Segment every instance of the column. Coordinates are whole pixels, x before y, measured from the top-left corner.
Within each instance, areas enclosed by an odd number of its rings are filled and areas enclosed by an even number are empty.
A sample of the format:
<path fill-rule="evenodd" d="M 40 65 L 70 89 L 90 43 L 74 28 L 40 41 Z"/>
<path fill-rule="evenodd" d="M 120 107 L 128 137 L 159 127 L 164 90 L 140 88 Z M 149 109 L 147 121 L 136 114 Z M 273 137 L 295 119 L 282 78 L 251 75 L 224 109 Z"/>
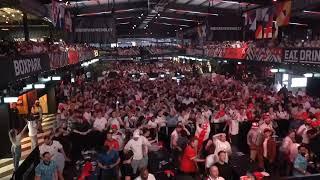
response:
<path fill-rule="evenodd" d="M 29 41 L 30 38 L 29 37 L 28 21 L 27 15 L 24 11 L 23 13 L 23 25 L 24 35 L 25 41 Z"/>

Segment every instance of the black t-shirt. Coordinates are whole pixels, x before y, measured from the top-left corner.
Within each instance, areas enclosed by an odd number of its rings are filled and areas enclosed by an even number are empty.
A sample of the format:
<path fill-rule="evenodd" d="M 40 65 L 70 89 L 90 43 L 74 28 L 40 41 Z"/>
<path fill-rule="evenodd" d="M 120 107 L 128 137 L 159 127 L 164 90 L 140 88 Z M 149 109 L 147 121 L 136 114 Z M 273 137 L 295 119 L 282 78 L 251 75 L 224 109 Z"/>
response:
<path fill-rule="evenodd" d="M 133 170 L 131 164 L 122 164 L 121 168 L 121 172 L 123 176 L 124 177 L 128 176 L 132 177 L 133 175 Z"/>
<path fill-rule="evenodd" d="M 76 130 L 80 132 L 85 132 L 89 130 L 90 128 L 91 130 L 91 126 L 88 122 L 84 122 L 82 123 L 77 122 L 73 124 L 73 130 Z"/>
<path fill-rule="evenodd" d="M 228 164 L 227 163 L 221 164 L 218 162 L 214 164 L 214 165 L 218 167 L 219 171 L 219 175 L 225 179 L 226 180 L 232 180 L 233 174 L 231 166 Z"/>

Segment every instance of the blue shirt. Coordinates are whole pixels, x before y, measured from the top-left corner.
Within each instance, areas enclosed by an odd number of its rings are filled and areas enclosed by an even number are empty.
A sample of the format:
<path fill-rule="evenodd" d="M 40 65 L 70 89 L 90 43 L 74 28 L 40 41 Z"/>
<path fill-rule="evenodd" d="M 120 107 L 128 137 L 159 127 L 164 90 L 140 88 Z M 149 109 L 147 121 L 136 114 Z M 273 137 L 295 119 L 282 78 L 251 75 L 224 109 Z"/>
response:
<path fill-rule="evenodd" d="M 303 169 L 305 171 L 306 171 L 308 162 L 307 161 L 305 157 L 300 154 L 299 153 L 294 162 L 294 168 Z M 293 173 L 294 176 L 300 176 L 305 174 L 302 174 L 296 170 L 294 170 Z"/>
<path fill-rule="evenodd" d="M 113 150 L 109 151 L 111 152 L 107 152 L 99 153 L 97 157 L 98 162 L 105 166 L 108 166 L 116 163 L 119 158 L 119 155 L 117 151 Z M 106 174 L 107 173 L 114 173 L 114 168 L 112 169 L 108 169 L 104 170 Z"/>
<path fill-rule="evenodd" d="M 57 170 L 57 166 L 55 162 L 51 160 L 49 165 L 44 164 L 44 163 L 42 160 L 37 166 L 35 170 L 35 174 L 36 176 L 40 176 L 41 178 L 41 180 L 53 180 L 54 174 Z"/>

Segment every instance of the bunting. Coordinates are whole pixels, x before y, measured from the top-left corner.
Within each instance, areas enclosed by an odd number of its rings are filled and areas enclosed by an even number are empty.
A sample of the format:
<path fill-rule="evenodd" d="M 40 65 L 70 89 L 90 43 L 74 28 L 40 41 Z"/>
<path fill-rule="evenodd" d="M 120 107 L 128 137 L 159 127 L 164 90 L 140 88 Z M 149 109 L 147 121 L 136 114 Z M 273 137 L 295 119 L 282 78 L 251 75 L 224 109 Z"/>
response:
<path fill-rule="evenodd" d="M 256 34 L 255 32 L 256 39 L 268 38 L 272 38 L 273 36 L 273 21 L 274 13 L 274 9 L 271 5 L 271 7 L 264 8 L 260 8 L 256 10 L 257 17 L 256 18 L 257 24 Z"/>
<path fill-rule="evenodd" d="M 288 25 L 290 21 L 291 11 L 292 2 L 291 0 L 287 0 L 287 1 L 278 2 L 276 5 L 276 17 L 277 26 L 286 26 Z"/>
<path fill-rule="evenodd" d="M 257 26 L 257 24 L 256 11 L 254 10 L 250 11 L 248 11 L 244 13 L 245 23 L 246 26 L 249 27 L 249 30 L 255 31 Z"/>

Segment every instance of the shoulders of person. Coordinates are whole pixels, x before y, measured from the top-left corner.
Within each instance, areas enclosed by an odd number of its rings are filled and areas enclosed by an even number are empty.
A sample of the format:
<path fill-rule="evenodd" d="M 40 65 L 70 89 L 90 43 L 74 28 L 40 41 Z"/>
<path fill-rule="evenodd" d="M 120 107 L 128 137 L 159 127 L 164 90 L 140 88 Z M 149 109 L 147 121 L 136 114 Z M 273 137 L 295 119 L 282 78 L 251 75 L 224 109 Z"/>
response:
<path fill-rule="evenodd" d="M 59 148 L 63 146 L 62 145 L 59 141 L 55 140 L 52 141 L 54 142 L 52 142 L 54 146 L 59 147 Z"/>
<path fill-rule="evenodd" d="M 153 174 L 149 173 L 148 178 L 148 180 L 156 180 L 155 176 Z"/>

